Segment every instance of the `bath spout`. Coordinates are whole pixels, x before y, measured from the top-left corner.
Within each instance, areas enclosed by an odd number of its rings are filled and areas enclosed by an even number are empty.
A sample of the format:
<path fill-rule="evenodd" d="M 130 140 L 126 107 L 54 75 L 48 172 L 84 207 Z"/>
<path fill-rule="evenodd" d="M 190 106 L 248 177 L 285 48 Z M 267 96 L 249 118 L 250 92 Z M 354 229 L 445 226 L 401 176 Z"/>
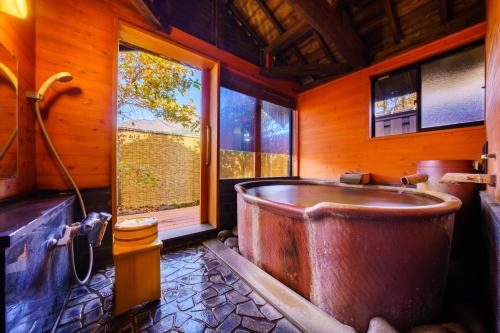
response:
<path fill-rule="evenodd" d="M 415 185 L 417 184 L 426 182 L 428 179 L 428 175 L 424 174 L 415 174 L 411 175 L 403 176 L 401 179 L 401 183 L 406 186 L 407 185 Z"/>
<path fill-rule="evenodd" d="M 111 215 L 106 213 L 99 213 L 93 212 L 88 214 L 87 218 L 84 219 L 81 223 L 81 233 L 87 234 L 89 242 L 96 247 L 100 246 L 108 223 L 111 218 Z"/>
<path fill-rule="evenodd" d="M 447 173 L 441 178 L 440 183 L 469 183 L 486 184 L 493 187 L 496 187 L 496 175 L 482 174 L 456 173 Z"/>

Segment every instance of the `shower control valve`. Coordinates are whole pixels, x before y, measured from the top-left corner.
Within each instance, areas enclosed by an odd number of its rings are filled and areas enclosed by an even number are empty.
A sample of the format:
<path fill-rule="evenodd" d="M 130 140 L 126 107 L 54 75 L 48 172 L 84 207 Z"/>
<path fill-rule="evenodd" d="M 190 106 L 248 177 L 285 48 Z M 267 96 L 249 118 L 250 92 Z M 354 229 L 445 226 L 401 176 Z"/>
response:
<path fill-rule="evenodd" d="M 53 238 L 49 240 L 47 245 L 49 249 L 54 249 L 52 248 L 63 246 L 67 246 L 71 241 L 78 233 L 79 230 L 81 226 L 81 223 L 77 222 L 68 226 L 68 225 L 64 226 L 63 233 L 61 237 L 57 239 Z"/>

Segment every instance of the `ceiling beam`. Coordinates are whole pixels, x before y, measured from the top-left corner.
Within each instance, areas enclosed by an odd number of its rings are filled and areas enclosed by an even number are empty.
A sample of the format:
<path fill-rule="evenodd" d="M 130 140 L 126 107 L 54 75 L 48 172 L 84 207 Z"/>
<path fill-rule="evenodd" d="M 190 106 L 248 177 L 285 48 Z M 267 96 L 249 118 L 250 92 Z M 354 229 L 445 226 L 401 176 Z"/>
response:
<path fill-rule="evenodd" d="M 320 34 L 315 31 L 313 33 L 314 38 L 318 41 L 318 42 L 323 51 L 323 52 L 326 57 L 331 63 L 335 63 L 337 62 L 331 50 L 324 40 Z"/>
<path fill-rule="evenodd" d="M 281 34 L 285 32 L 284 28 L 272 12 L 264 1 L 265 0 L 255 0 L 260 8 L 268 18 L 275 29 L 276 30 Z M 295 56 L 298 60 L 299 63 L 307 63 L 306 59 L 300 51 L 295 45 L 292 49 L 292 51 Z"/>
<path fill-rule="evenodd" d="M 312 28 L 307 22 L 301 21 L 296 24 L 293 27 L 277 37 L 274 41 L 269 44 L 265 50 L 266 54 L 274 55 L 286 48 L 310 32 Z"/>
<path fill-rule="evenodd" d="M 270 77 L 290 77 L 297 76 L 322 75 L 342 74 L 350 70 L 350 67 L 343 64 L 308 64 L 304 65 L 277 66 L 260 70 L 261 74 Z"/>
<path fill-rule="evenodd" d="M 271 22 L 273 26 L 279 33 L 283 33 L 285 30 L 281 24 L 276 18 L 272 12 L 264 1 L 265 0 L 255 0 L 259 7 L 269 19 Z"/>
<path fill-rule="evenodd" d="M 253 38 L 256 43 L 259 47 L 265 47 L 267 44 L 254 30 L 252 26 L 248 23 L 244 17 L 234 5 L 231 0 L 226 3 L 226 5 L 230 14 L 234 17 L 238 25 L 242 26 L 246 32 L 248 36 Z"/>
<path fill-rule="evenodd" d="M 334 45 L 339 54 L 354 68 L 366 67 L 367 63 L 364 47 L 360 39 L 355 32 L 352 27 L 345 23 L 340 16 L 326 0 L 289 0 L 289 2 L 300 15 L 329 43 Z"/>
<path fill-rule="evenodd" d="M 440 17 L 441 23 L 446 23 L 452 19 L 452 5 L 451 0 L 439 0 L 440 4 Z"/>
<path fill-rule="evenodd" d="M 393 37 L 394 41 L 396 44 L 400 43 L 400 42 L 402 38 L 401 36 L 401 32 L 396 13 L 392 3 L 391 0 L 383 0 L 384 7 L 385 11 L 385 13 L 389 22 L 390 27 Z"/>
<path fill-rule="evenodd" d="M 346 73 L 341 73 L 339 74 L 335 74 L 309 82 L 298 87 L 293 89 L 298 93 L 301 93 L 332 81 L 338 78 L 344 74 Z"/>
<path fill-rule="evenodd" d="M 161 22 L 161 15 L 158 13 L 159 11 L 155 3 L 153 2 L 141 0 L 132 0 L 131 3 L 135 8 L 146 20 L 151 26 L 159 30 L 166 31 L 164 32 L 170 33 L 171 28 L 167 25 Z"/>

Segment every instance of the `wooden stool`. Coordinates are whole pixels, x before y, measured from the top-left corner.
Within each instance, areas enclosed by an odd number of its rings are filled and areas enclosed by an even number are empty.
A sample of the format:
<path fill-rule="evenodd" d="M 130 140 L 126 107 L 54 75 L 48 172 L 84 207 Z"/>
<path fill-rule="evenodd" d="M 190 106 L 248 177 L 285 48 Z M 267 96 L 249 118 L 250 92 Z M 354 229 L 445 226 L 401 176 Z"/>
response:
<path fill-rule="evenodd" d="M 158 238 L 158 220 L 151 218 L 142 218 L 138 219 L 127 220 L 116 224 L 114 228 L 114 237 L 113 252 L 115 267 L 115 314 L 118 315 L 124 313 L 134 306 L 145 302 L 157 300 L 161 298 L 160 278 L 160 250 L 163 244 Z"/>

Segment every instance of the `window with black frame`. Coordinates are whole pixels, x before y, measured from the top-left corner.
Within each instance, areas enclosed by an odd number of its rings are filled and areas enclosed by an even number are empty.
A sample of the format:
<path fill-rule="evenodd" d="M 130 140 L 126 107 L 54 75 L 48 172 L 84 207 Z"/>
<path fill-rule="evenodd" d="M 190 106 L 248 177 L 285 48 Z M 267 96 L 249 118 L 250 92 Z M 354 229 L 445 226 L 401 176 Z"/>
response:
<path fill-rule="evenodd" d="M 220 179 L 240 178 L 291 176 L 292 109 L 250 96 L 221 86 L 220 93 Z"/>
<path fill-rule="evenodd" d="M 484 43 L 480 42 L 448 53 L 383 75 L 372 78 L 372 136 L 377 137 L 464 126 L 478 125 L 484 123 L 484 90 L 485 80 Z"/>

